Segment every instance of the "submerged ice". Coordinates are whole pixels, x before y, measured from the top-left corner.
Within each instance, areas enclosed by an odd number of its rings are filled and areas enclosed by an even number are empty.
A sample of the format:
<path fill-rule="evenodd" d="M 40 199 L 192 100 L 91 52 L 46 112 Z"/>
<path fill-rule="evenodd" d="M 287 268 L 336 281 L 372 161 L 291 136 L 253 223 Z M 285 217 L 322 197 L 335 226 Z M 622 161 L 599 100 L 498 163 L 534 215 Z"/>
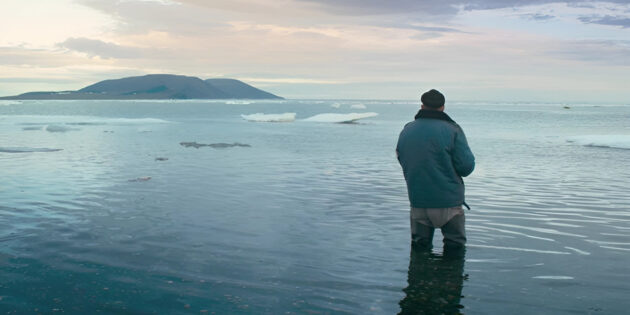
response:
<path fill-rule="evenodd" d="M 64 132 L 76 130 L 80 130 L 79 129 L 70 127 L 64 125 L 50 124 L 52 125 L 48 125 L 45 130 L 49 132 Z"/>
<path fill-rule="evenodd" d="M 31 131 L 42 130 L 42 127 L 40 126 L 34 126 L 30 127 L 23 127 L 22 130 L 27 131 Z"/>
<path fill-rule="evenodd" d="M 567 142 L 573 143 L 584 146 L 599 147 L 603 147 L 623 149 L 630 149 L 630 135 L 585 135 L 583 136 L 577 136 L 568 138 Z"/>
<path fill-rule="evenodd" d="M 23 153 L 44 152 L 55 152 L 63 150 L 63 149 L 47 148 L 43 148 L 21 147 L 0 147 L 0 153 Z"/>
<path fill-rule="evenodd" d="M 216 143 L 206 144 L 194 142 L 180 142 L 180 145 L 186 147 L 192 147 L 197 149 L 201 147 L 210 147 L 218 149 L 224 148 L 235 147 L 251 147 L 251 145 L 247 144 L 237 143 L 239 142 L 229 143 Z"/>

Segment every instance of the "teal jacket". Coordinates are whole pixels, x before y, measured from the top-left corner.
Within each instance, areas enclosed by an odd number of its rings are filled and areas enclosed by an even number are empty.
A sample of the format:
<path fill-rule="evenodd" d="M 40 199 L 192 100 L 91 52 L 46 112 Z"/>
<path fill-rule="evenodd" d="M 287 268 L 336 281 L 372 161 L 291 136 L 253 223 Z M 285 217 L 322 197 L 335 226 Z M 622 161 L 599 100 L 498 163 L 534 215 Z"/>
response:
<path fill-rule="evenodd" d="M 469 147 L 463 131 L 448 115 L 440 111 L 426 110 L 420 110 L 416 116 L 415 121 L 408 123 L 400 134 L 396 149 L 399 162 L 402 167 L 407 186 L 410 203 L 413 208 L 443 208 L 461 206 L 464 202 L 465 189 L 462 177 L 468 176 L 474 170 L 475 158 Z"/>

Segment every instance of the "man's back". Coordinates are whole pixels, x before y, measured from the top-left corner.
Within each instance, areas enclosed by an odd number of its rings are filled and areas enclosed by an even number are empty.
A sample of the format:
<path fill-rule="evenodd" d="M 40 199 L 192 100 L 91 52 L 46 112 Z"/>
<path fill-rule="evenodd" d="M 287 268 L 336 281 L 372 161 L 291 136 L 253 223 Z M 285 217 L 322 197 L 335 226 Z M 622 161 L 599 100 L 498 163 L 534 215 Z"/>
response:
<path fill-rule="evenodd" d="M 465 226 L 465 216 L 462 208 L 464 204 L 464 185 L 462 177 L 469 175 L 474 169 L 474 157 L 468 145 L 462 129 L 444 112 L 446 98 L 438 91 L 433 89 L 421 95 L 422 106 L 414 121 L 405 126 L 399 137 L 396 151 L 407 184 L 408 194 L 411 206 L 410 217 L 412 248 L 431 249 L 435 227 L 442 230 L 445 254 L 449 248 L 461 253 L 466 243 Z"/>
<path fill-rule="evenodd" d="M 397 146 L 398 159 L 402 167 L 408 190 L 411 206 L 415 208 L 445 208 L 459 206 L 464 202 L 464 184 L 461 178 L 470 174 L 474 168 L 474 157 L 469 147 L 465 136 L 461 128 L 442 112 L 428 111 L 430 115 L 421 115 L 414 121 L 406 125 L 400 135 Z"/>

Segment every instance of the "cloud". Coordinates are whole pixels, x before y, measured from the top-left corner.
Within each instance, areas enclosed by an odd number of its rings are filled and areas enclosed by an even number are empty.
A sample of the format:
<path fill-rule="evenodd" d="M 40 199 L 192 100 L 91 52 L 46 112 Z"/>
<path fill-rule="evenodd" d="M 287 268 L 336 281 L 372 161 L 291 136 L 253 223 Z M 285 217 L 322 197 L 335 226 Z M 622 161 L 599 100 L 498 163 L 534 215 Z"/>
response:
<path fill-rule="evenodd" d="M 568 41 L 555 44 L 550 46 L 549 53 L 561 59 L 583 61 L 593 64 L 597 64 L 609 66 L 619 66 L 630 67 L 630 40 L 580 40 L 578 41 Z"/>
<path fill-rule="evenodd" d="M 257 83 L 271 83 L 302 84 L 342 84 L 347 83 L 346 81 L 336 80 L 317 79 L 305 78 L 267 78 L 245 77 L 239 77 L 240 80 Z"/>
<path fill-rule="evenodd" d="M 379 15 L 388 14 L 394 14 L 414 12 L 421 12 L 429 14 L 444 15 L 455 15 L 459 10 L 454 6 L 457 1 L 450 0 L 438 1 L 399 0 L 390 0 L 386 1 L 378 0 L 297 0 L 300 1 L 310 3 L 322 9 L 335 14 L 348 15 L 370 15 L 375 14 Z"/>
<path fill-rule="evenodd" d="M 579 8 L 594 9 L 598 7 L 596 5 L 592 3 L 582 2 L 572 3 L 574 2 L 571 2 L 567 3 L 568 8 L 569 7 L 575 8 Z"/>
<path fill-rule="evenodd" d="M 447 27 L 433 26 L 429 26 L 413 24 L 406 24 L 408 25 L 397 26 L 400 28 L 412 29 L 427 32 L 449 33 L 465 33 L 465 32 L 455 28 Z"/>
<path fill-rule="evenodd" d="M 427 15 L 453 16 L 462 10 L 485 10 L 521 7 L 557 3 L 563 3 L 571 5 L 583 5 L 588 2 L 595 3 L 605 3 L 628 4 L 628 0 L 593 0 L 589 1 L 579 0 L 451 0 L 433 1 L 411 0 L 390 0 L 386 1 L 378 0 L 295 0 L 302 2 L 310 3 L 322 9 L 335 14 L 350 15 L 376 15 L 410 13 L 423 13 Z"/>
<path fill-rule="evenodd" d="M 600 3 L 628 4 L 628 0 L 592 0 L 588 1 L 580 0 L 473 0 L 469 1 L 455 0 L 451 0 L 459 5 L 463 5 L 466 10 L 486 10 L 490 9 L 513 8 L 547 4 L 560 3 L 566 4 L 572 6 L 587 8 L 592 7 L 591 4 Z"/>
<path fill-rule="evenodd" d="M 102 58 L 116 58 L 120 59 L 137 58 L 141 57 L 142 53 L 142 49 L 133 47 L 123 46 L 99 40 L 84 38 L 70 38 L 65 41 L 57 45 L 60 47 L 87 54 L 91 56 L 98 56 Z"/>
<path fill-rule="evenodd" d="M 529 14 L 525 14 L 519 15 L 522 17 L 529 20 L 538 21 L 545 21 L 550 20 L 555 18 L 555 16 L 547 14 L 536 13 L 533 13 Z"/>
<path fill-rule="evenodd" d="M 72 56 L 53 51 L 40 49 L 32 49 L 21 47 L 0 47 L 0 64 L 6 66 L 27 66 L 50 67 L 54 67 L 63 66 L 74 63 L 78 60 Z"/>
<path fill-rule="evenodd" d="M 225 23 L 217 22 L 226 19 L 216 12 L 205 10 L 196 6 L 180 4 L 167 4 L 168 2 L 152 0 L 126 0 L 122 1 L 76 0 L 81 4 L 104 14 L 108 15 L 118 23 L 114 29 L 115 32 L 127 34 L 141 34 L 153 31 L 180 34 L 197 34 L 200 32 L 211 32 L 220 27 L 225 27 Z"/>
<path fill-rule="evenodd" d="M 163 5 L 178 5 L 179 3 L 175 1 L 169 0 L 117 0 L 120 2 L 148 2 L 155 3 Z"/>
<path fill-rule="evenodd" d="M 42 83 L 46 84 L 63 83 L 63 84 L 70 83 L 75 83 L 77 80 L 70 78 L 56 78 L 34 77 L 0 77 L 0 83 L 20 84 L 21 83 Z"/>
<path fill-rule="evenodd" d="M 579 18 L 579 20 L 585 23 L 590 24 L 595 24 L 611 26 L 618 26 L 624 28 L 630 28 L 630 17 L 624 16 L 615 16 L 608 15 L 604 16 L 584 16 Z"/>
<path fill-rule="evenodd" d="M 1 0 L 0 5 L 0 29 L 3 33 L 0 37 L 0 46 L 16 46 L 22 43 L 31 48 L 47 48 L 70 37 L 91 37 L 98 36 L 109 29 L 112 21 L 109 15 L 91 9 L 70 0 L 57 0 L 53 1 L 39 0 Z"/>
<path fill-rule="evenodd" d="M 439 38 L 443 36 L 443 34 L 438 32 L 423 32 L 425 33 L 418 34 L 411 37 L 412 39 L 421 40 L 427 40 Z"/>

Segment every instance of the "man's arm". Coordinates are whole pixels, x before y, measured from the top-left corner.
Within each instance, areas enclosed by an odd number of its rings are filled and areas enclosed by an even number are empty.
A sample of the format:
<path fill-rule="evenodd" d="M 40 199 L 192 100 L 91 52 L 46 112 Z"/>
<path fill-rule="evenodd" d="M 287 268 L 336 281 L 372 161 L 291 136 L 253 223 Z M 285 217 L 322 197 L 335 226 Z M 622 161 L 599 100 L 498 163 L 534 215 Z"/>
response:
<path fill-rule="evenodd" d="M 455 140 L 453 154 L 452 159 L 454 167 L 458 175 L 462 177 L 465 177 L 469 175 L 473 172 L 475 165 L 475 158 L 468 144 L 464 133 L 462 129 L 458 127 L 458 131 L 455 135 Z"/>

